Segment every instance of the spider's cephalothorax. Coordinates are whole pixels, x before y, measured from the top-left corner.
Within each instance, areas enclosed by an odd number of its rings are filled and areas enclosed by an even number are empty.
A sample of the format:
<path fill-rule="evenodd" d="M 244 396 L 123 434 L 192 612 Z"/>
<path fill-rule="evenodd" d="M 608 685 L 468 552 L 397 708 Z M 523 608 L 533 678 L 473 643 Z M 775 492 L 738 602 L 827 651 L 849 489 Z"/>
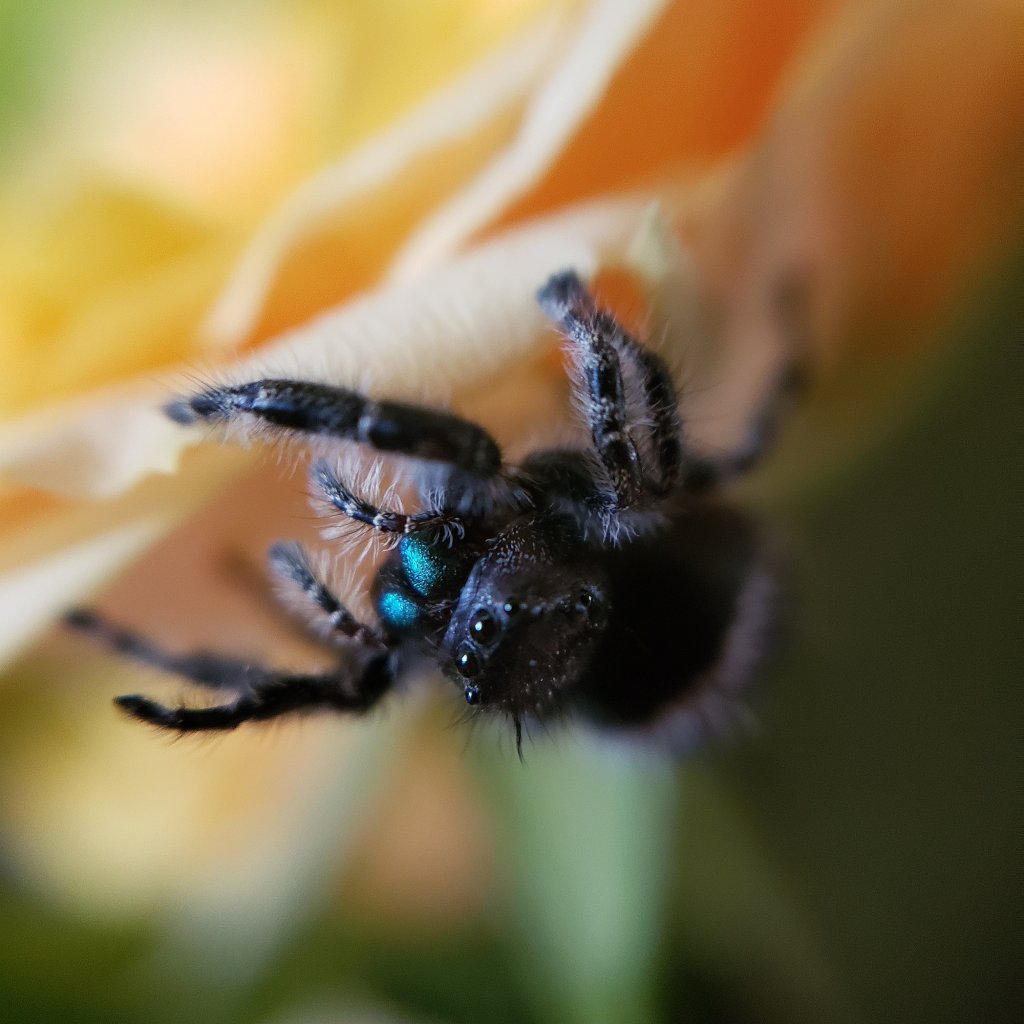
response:
<path fill-rule="evenodd" d="M 661 358 L 629 337 L 613 317 L 599 309 L 574 272 L 553 276 L 538 294 L 541 307 L 561 328 L 573 368 L 573 382 L 590 431 L 588 447 L 537 451 L 517 465 L 504 465 L 497 445 L 481 427 L 447 413 L 368 398 L 356 392 L 318 383 L 272 379 L 208 389 L 167 407 L 180 422 L 247 419 L 284 430 L 360 442 L 373 450 L 409 456 L 421 468 L 423 510 L 411 513 L 376 507 L 322 460 L 313 465 L 313 487 L 339 512 L 364 528 L 400 538 L 378 569 L 372 592 L 378 621 L 360 623 L 321 581 L 301 545 L 280 543 L 271 550 L 271 569 L 315 611 L 335 658 L 329 671 L 295 675 L 205 652 L 174 655 L 85 611 L 73 613 L 71 622 L 99 635 L 126 654 L 231 695 L 226 702 L 203 708 L 170 708 L 138 695 L 117 698 L 121 707 L 138 719 L 178 732 L 229 728 L 313 707 L 360 714 L 374 706 L 399 678 L 425 662 L 435 664 L 457 684 L 471 709 L 501 713 L 514 722 L 518 744 L 523 721 L 547 721 L 574 712 L 613 728 L 659 732 L 678 746 L 691 743 L 756 670 L 772 620 L 772 582 L 750 520 L 713 500 L 715 485 L 748 469 L 768 446 L 798 375 L 794 363 L 771 385 L 739 448 L 718 456 L 697 455 L 684 442 L 675 387 Z"/>

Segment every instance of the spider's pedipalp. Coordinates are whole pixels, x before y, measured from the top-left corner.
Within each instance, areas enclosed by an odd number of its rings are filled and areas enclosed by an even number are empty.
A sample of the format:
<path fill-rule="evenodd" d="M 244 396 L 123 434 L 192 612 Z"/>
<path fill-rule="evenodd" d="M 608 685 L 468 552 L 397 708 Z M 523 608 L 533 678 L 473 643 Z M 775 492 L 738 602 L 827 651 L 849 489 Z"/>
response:
<path fill-rule="evenodd" d="M 357 495 L 326 462 L 319 460 L 311 468 L 311 478 L 319 493 L 338 511 L 347 517 L 382 533 L 393 535 L 402 535 L 425 530 L 436 529 L 453 538 L 464 535 L 465 530 L 460 518 L 451 512 L 440 509 L 430 509 L 408 514 L 394 509 L 384 509 Z"/>

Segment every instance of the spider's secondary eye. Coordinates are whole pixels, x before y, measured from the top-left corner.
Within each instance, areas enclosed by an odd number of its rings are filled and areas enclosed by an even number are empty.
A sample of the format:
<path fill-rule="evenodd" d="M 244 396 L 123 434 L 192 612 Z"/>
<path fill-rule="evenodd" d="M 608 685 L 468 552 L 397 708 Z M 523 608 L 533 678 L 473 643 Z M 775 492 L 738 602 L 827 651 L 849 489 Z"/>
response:
<path fill-rule="evenodd" d="M 502 609 L 506 615 L 512 616 L 519 612 L 523 606 L 519 602 L 510 599 L 504 602 Z"/>
<path fill-rule="evenodd" d="M 500 630 L 499 624 L 490 613 L 481 608 L 474 614 L 470 628 L 473 638 L 484 645 L 490 644 L 497 636 Z"/>
<path fill-rule="evenodd" d="M 594 597 L 592 593 L 588 591 L 581 591 L 577 598 L 577 604 L 584 609 L 590 610 L 594 602 Z"/>
<path fill-rule="evenodd" d="M 464 642 L 456 652 L 456 663 L 460 674 L 467 678 L 471 678 L 482 672 L 483 664 L 479 656 L 469 644 Z"/>
<path fill-rule="evenodd" d="M 464 687 L 464 694 L 466 702 L 471 705 L 477 704 L 479 701 L 479 690 L 477 686 L 471 684 Z"/>

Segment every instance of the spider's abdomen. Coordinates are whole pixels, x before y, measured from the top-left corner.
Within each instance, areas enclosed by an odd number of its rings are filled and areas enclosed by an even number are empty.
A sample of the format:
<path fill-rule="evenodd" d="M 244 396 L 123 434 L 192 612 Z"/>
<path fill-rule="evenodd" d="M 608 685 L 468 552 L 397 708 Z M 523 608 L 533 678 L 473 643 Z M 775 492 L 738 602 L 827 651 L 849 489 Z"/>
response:
<path fill-rule="evenodd" d="M 745 686 L 762 659 L 775 618 L 775 581 L 767 565 L 756 530 L 748 518 L 728 507 L 692 505 L 672 519 L 667 531 L 638 541 L 612 554 L 607 563 L 614 611 L 579 695 L 591 716 L 610 725 L 636 727 L 656 725 L 697 706 L 709 690 L 731 695 Z"/>

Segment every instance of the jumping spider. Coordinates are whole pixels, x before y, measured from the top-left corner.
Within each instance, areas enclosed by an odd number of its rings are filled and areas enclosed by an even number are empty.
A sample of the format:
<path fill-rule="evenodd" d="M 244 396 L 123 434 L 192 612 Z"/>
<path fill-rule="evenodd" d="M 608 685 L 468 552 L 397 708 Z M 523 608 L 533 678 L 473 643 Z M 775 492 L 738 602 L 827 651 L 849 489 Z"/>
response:
<path fill-rule="evenodd" d="M 719 484 L 751 467 L 770 444 L 799 374 L 794 363 L 772 384 L 738 448 L 718 456 L 697 455 L 684 440 L 676 390 L 662 358 L 630 337 L 611 315 L 599 308 L 574 271 L 553 275 L 537 294 L 542 309 L 560 328 L 573 369 L 573 389 L 590 431 L 590 447 L 534 451 L 518 465 L 505 465 L 497 443 L 479 426 L 445 412 L 368 398 L 353 391 L 311 382 L 274 379 L 210 388 L 166 407 L 176 421 L 230 421 L 243 416 L 280 430 L 354 441 L 375 450 L 411 457 L 424 509 L 410 514 L 374 506 L 323 460 L 312 464 L 313 486 L 345 517 L 396 540 L 373 581 L 377 623 L 359 622 L 321 581 L 300 544 L 277 544 L 269 551 L 272 571 L 307 601 L 334 643 L 335 664 L 323 673 L 293 674 L 205 652 L 174 655 L 86 610 L 72 613 L 71 621 L 129 656 L 231 697 L 212 707 L 168 707 L 136 694 L 115 699 L 132 717 L 176 733 L 222 729 L 319 707 L 359 715 L 371 709 L 408 672 L 431 662 L 455 682 L 471 709 L 502 714 L 512 721 L 520 751 L 523 722 L 556 720 L 571 711 L 614 729 L 659 731 L 678 746 L 690 744 L 757 669 L 773 619 L 773 583 L 751 520 L 713 499 Z"/>

